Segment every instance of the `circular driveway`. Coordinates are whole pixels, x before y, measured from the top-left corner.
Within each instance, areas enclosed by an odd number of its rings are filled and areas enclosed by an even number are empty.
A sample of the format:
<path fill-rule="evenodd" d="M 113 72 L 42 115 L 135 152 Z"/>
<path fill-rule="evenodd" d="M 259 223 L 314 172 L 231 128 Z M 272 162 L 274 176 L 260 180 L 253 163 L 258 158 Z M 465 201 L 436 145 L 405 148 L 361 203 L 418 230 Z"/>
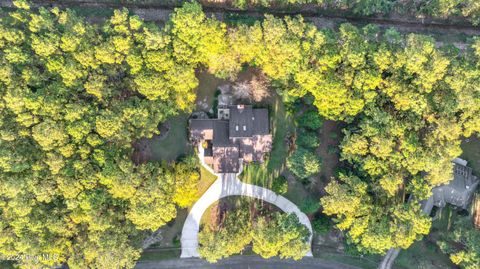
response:
<path fill-rule="evenodd" d="M 200 228 L 200 223 L 202 216 L 209 206 L 220 199 L 230 196 L 245 196 L 263 200 L 276 206 L 286 213 L 294 213 L 298 218 L 300 223 L 306 226 L 310 233 L 309 241 L 311 245 L 313 232 L 310 221 L 306 215 L 293 203 L 284 197 L 275 193 L 269 189 L 241 182 L 238 178 L 238 174 L 216 174 L 209 166 L 205 164 L 203 157 L 203 148 L 200 144 L 198 147 L 198 153 L 201 164 L 203 166 L 212 173 L 217 176 L 217 179 L 191 208 L 183 227 L 181 237 L 181 258 L 199 257 L 198 248 L 198 235 Z M 241 160 L 239 174 L 243 168 L 243 164 Z M 310 250 L 305 256 L 313 256 Z"/>

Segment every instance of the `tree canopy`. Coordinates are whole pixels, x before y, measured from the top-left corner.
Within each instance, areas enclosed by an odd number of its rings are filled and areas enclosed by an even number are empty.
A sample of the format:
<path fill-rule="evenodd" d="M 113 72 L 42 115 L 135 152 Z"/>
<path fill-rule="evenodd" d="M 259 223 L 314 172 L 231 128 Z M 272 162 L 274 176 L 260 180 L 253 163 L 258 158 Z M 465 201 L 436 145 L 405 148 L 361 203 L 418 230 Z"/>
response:
<path fill-rule="evenodd" d="M 156 163 L 134 164 L 130 158 L 133 140 L 158 134 L 157 124 L 180 111 L 188 111 L 192 108 L 197 81 L 194 75 L 195 63 L 183 63 L 181 57 L 192 50 L 176 50 L 179 37 L 174 36 L 175 23 L 164 29 L 145 23 L 136 16 L 130 16 L 127 10 L 119 10 L 101 27 L 89 24 L 70 10 L 63 11 L 57 8 L 32 10 L 26 2 L 14 1 L 16 9 L 1 19 L 0 30 L 0 209 L 1 219 L 0 253 L 7 255 L 55 255 L 56 259 L 47 259 L 40 261 L 48 266 L 67 262 L 70 268 L 131 268 L 140 254 L 138 241 L 145 235 L 142 231 L 157 229 L 176 217 L 176 205 L 187 207 L 196 196 L 191 194 L 199 177 L 195 162 L 187 162 L 170 165 Z M 29 261 L 19 261 L 27 268 Z"/>
<path fill-rule="evenodd" d="M 300 223 L 297 216 L 293 213 L 267 212 L 260 215 L 251 215 L 247 207 L 251 205 L 245 204 L 246 206 L 227 212 L 221 222 L 215 225 L 208 224 L 203 227 L 199 233 L 199 254 L 208 261 L 214 263 L 220 259 L 228 257 L 232 255 L 241 253 L 247 245 L 252 244 L 252 251 L 267 259 L 276 256 L 286 259 L 290 258 L 297 260 L 305 256 L 310 249 L 309 240 L 310 233 L 306 227 Z"/>

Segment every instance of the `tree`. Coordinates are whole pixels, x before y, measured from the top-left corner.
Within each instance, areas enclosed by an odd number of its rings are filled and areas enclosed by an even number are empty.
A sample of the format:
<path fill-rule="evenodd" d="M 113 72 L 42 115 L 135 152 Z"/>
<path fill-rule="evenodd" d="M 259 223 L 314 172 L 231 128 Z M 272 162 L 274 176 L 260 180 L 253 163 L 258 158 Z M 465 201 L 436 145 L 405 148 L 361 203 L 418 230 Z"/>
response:
<path fill-rule="evenodd" d="M 203 227 L 198 236 L 199 240 L 199 248 L 198 250 L 201 257 L 206 259 L 209 262 L 214 263 L 221 259 L 241 252 L 252 240 L 251 229 L 251 218 L 247 211 L 243 207 L 227 213 L 224 219 L 220 225 L 220 227 L 213 227 L 209 225 Z"/>
<path fill-rule="evenodd" d="M 313 153 L 299 146 L 294 152 L 287 160 L 287 166 L 290 171 L 295 175 L 301 179 L 305 179 L 319 172 L 320 170 L 321 162 L 319 158 Z"/>
<path fill-rule="evenodd" d="M 189 112 L 194 105 L 197 82 L 194 69 L 204 66 L 221 78 L 234 77 L 242 65 L 247 64 L 261 69 L 286 101 L 311 96 L 321 118 L 346 121 L 345 136 L 341 144 L 341 158 L 354 174 L 342 177 L 328 186 L 329 195 L 321 201 L 328 213 L 338 218 L 337 226 L 346 231 L 351 241 L 364 251 L 380 253 L 391 247 L 405 248 L 428 231 L 430 220 L 420 212 L 418 201 L 427 198 L 431 187 L 448 182 L 452 176 L 451 159 L 460 155 L 460 137 L 478 134 L 480 130 L 478 86 L 480 82 L 480 43 L 477 37 L 463 52 L 449 46 L 438 46 L 433 38 L 417 34 L 403 35 L 392 29 L 383 32 L 371 25 L 361 28 L 346 23 L 336 31 L 316 28 L 299 17 L 282 19 L 268 16 L 250 26 L 229 27 L 213 18 L 207 18 L 198 3 L 188 3 L 176 10 L 165 27 L 160 29 L 123 10 L 115 11 L 112 17 L 100 26 L 87 23 L 70 10 L 40 8 L 33 11 L 25 1 L 14 1 L 15 8 L 0 21 L 0 201 L 0 253 L 6 255 L 58 255 L 56 261 L 41 261 L 42 265 L 53 266 L 65 263 L 72 268 L 131 268 L 140 250 L 139 238 L 147 231 L 157 229 L 175 217 L 177 205 L 186 206 L 192 202 L 199 173 L 188 164 L 169 164 L 151 163 L 135 165 L 131 162 L 132 142 L 158 134 L 157 124 L 181 112 Z M 287 159 L 287 166 L 297 177 L 306 178 L 320 171 L 320 159 L 301 146 Z M 441 7 L 444 12 L 467 12 L 474 19 L 477 0 Z M 281 251 L 283 256 L 295 256 L 290 251 L 301 252 L 303 244 L 296 240 L 293 245 Z M 314 130 L 320 119 L 309 111 L 304 125 Z M 258 242 L 260 251 L 267 256 L 280 250 L 274 248 L 264 251 Z M 26 261 L 19 266 L 29 267 Z"/>
<path fill-rule="evenodd" d="M 198 163 L 197 159 L 192 156 L 181 163 L 176 164 L 175 169 L 175 187 L 176 191 L 173 197 L 174 202 L 181 207 L 187 207 L 191 206 L 194 202 L 198 200 L 199 196 L 198 191 L 198 185 L 200 178 L 200 174 L 197 168 L 198 167 Z"/>
<path fill-rule="evenodd" d="M 323 120 L 317 112 L 313 110 L 308 110 L 310 111 L 305 112 L 298 118 L 297 122 L 299 126 L 307 128 L 311 130 L 316 130 L 320 128 L 323 124 Z"/>
<path fill-rule="evenodd" d="M 462 268 L 470 269 L 477 268 L 480 264 L 480 235 L 472 224 L 471 219 L 466 216 L 455 221 L 452 227 L 452 230 L 442 234 L 440 239 L 437 243 L 442 251 L 449 255 L 453 263 L 460 266 Z"/>
<path fill-rule="evenodd" d="M 282 258 L 291 258 L 295 260 L 300 259 L 306 255 L 310 248 L 308 240 L 309 236 L 309 232 L 306 227 L 299 223 L 298 218 L 293 214 L 286 214 L 274 213 L 268 220 L 265 218 L 259 218 L 256 224 L 254 225 L 252 234 L 253 244 L 253 251 L 266 259 L 276 256 L 280 256 Z"/>
<path fill-rule="evenodd" d="M 272 190 L 281 195 L 282 195 L 288 192 L 288 181 L 284 176 L 280 176 L 273 180 L 272 186 Z"/>
<path fill-rule="evenodd" d="M 428 234 L 431 224 L 430 218 L 421 211 L 419 203 L 415 202 L 395 205 L 393 198 L 389 200 L 385 196 L 379 197 L 377 193 L 373 196 L 369 185 L 356 176 L 341 174 L 339 178 L 341 184 L 337 181 L 333 181 L 326 186 L 327 196 L 321 198 L 321 203 L 324 209 L 323 212 L 330 216 L 335 215 L 337 220 L 336 226 L 340 229 L 347 231 L 347 235 L 357 246 L 360 251 L 370 253 L 384 253 L 391 248 L 408 248 L 412 243 L 423 235 Z M 380 203 L 381 200 L 388 200 L 387 207 Z"/>
<path fill-rule="evenodd" d="M 157 124 L 182 111 L 189 111 L 194 104 L 196 81 L 194 74 L 195 64 L 187 64 L 174 57 L 175 47 L 171 37 L 175 30 L 171 28 L 158 29 L 155 25 L 146 25 L 136 16 L 130 16 L 127 10 L 117 10 L 101 27 L 87 23 L 70 10 L 40 8 L 34 11 L 25 1 L 14 1 L 15 8 L 0 21 L 0 74 L 0 171 L 0 211 L 2 222 L 0 226 L 0 254 L 7 255 L 55 256 L 55 259 L 42 259 L 37 266 L 26 260 L 18 261 L 20 267 L 51 267 L 65 263 L 71 268 L 132 268 L 141 251 L 140 238 L 149 230 L 156 230 L 176 217 L 176 206 L 188 206 L 195 197 L 198 174 L 195 164 L 185 162 L 174 164 L 151 163 L 135 165 L 131 160 L 132 142 L 143 137 L 150 137 L 158 133 Z M 177 18 L 178 25 L 184 25 Z"/>

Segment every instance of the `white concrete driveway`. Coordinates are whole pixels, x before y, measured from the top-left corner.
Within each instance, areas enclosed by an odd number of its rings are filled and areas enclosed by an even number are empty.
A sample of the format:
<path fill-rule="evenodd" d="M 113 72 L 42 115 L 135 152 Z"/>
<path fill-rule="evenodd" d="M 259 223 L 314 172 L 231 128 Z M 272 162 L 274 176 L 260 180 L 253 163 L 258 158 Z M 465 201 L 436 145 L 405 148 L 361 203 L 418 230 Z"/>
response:
<path fill-rule="evenodd" d="M 195 257 L 199 257 L 198 249 L 198 233 L 202 216 L 209 206 L 218 200 L 225 197 L 232 196 L 246 196 L 263 200 L 276 206 L 285 212 L 296 214 L 300 222 L 308 228 L 310 232 L 310 244 L 312 239 L 312 228 L 308 217 L 293 203 L 284 197 L 273 192 L 265 188 L 241 182 L 238 178 L 236 174 L 216 174 L 218 178 L 193 206 L 184 224 L 181 237 L 181 243 L 182 251 L 181 258 Z M 209 171 L 213 172 L 211 168 L 203 162 L 203 149 L 199 148 L 199 155 L 201 162 Z M 311 250 L 305 256 L 312 256 Z"/>

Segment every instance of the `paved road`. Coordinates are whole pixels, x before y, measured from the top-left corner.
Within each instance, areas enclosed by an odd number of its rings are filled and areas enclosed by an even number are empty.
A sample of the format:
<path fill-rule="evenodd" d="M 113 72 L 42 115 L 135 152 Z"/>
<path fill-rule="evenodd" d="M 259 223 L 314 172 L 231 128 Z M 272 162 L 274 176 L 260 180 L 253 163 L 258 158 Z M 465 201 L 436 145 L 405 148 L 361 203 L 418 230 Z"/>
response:
<path fill-rule="evenodd" d="M 315 258 L 305 258 L 299 261 L 285 260 L 274 258 L 266 260 L 256 256 L 237 256 L 222 260 L 215 264 L 210 264 L 202 259 L 194 258 L 169 260 L 150 262 L 138 262 L 134 269 L 213 269 L 300 269 L 361 269 L 358 267 Z"/>
<path fill-rule="evenodd" d="M 312 229 L 309 218 L 292 202 L 280 195 L 278 195 L 272 191 L 265 188 L 241 182 L 238 178 L 236 174 L 216 174 L 218 178 L 208 189 L 193 206 L 188 215 L 182 230 L 181 241 L 182 253 L 181 258 L 199 257 L 198 249 L 198 234 L 200 226 L 200 222 L 203 215 L 210 205 L 222 198 L 230 196 L 246 196 L 262 200 L 275 205 L 283 211 L 296 214 L 300 222 L 310 230 L 310 244 L 312 239 Z M 200 162 L 206 169 L 211 170 L 209 166 L 204 163 L 203 156 L 203 147 L 199 144 L 198 150 Z M 311 250 L 305 256 L 312 256 Z M 242 163 L 240 163 L 240 173 L 243 167 Z"/>

